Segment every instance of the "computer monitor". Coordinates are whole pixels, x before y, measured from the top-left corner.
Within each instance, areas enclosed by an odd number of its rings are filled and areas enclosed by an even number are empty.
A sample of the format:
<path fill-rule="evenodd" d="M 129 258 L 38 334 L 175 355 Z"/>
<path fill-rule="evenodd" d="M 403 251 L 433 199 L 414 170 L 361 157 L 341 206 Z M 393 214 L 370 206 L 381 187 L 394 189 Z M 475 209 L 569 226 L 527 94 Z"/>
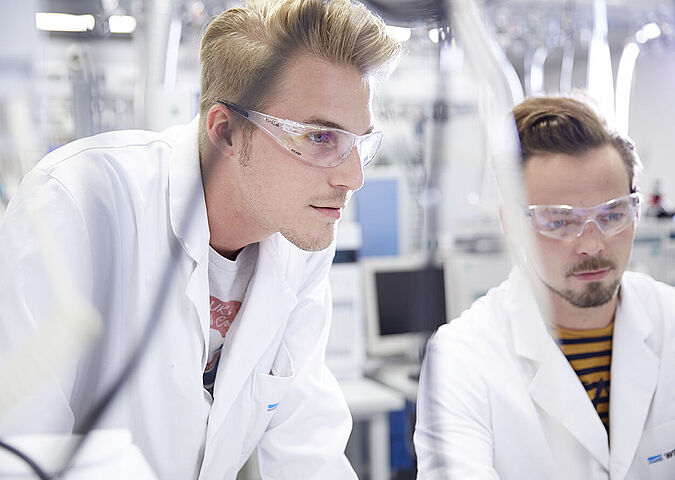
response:
<path fill-rule="evenodd" d="M 447 312 L 450 311 L 446 293 L 446 277 L 442 264 L 434 263 L 429 265 L 426 255 L 409 255 L 393 257 L 377 257 L 362 259 L 364 277 L 364 300 L 366 324 L 367 351 L 370 356 L 404 356 L 417 357 L 429 336 L 441 325 L 447 322 Z"/>

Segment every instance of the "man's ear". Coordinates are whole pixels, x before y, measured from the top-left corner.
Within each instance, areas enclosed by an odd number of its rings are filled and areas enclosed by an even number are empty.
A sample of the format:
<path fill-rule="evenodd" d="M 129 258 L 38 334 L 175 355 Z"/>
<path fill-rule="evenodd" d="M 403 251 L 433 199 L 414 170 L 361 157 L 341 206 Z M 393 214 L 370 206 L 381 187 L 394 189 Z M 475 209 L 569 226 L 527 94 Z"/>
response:
<path fill-rule="evenodd" d="M 207 134 L 214 146 L 224 154 L 229 155 L 233 154 L 233 135 L 234 127 L 233 114 L 228 108 L 223 105 L 216 103 L 209 110 L 207 114 L 206 125 Z"/>

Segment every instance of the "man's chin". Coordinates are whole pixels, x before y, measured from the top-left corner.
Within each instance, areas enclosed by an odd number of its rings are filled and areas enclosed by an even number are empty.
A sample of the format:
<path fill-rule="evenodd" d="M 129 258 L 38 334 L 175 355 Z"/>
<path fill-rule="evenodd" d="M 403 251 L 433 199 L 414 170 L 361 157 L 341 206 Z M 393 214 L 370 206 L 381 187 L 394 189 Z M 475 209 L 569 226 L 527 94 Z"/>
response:
<path fill-rule="evenodd" d="M 331 229 L 330 233 L 326 232 L 322 234 L 309 234 L 303 235 L 298 232 L 292 231 L 281 231 L 282 236 L 299 249 L 310 252 L 319 251 L 326 249 L 331 245 L 335 237 L 335 230 Z"/>
<path fill-rule="evenodd" d="M 587 283 L 582 289 L 567 289 L 557 290 L 550 287 L 553 291 L 574 306 L 578 308 L 590 308 L 599 307 L 608 303 L 614 298 L 618 290 L 619 284 L 619 280 L 612 280 L 614 281 L 594 282 Z"/>

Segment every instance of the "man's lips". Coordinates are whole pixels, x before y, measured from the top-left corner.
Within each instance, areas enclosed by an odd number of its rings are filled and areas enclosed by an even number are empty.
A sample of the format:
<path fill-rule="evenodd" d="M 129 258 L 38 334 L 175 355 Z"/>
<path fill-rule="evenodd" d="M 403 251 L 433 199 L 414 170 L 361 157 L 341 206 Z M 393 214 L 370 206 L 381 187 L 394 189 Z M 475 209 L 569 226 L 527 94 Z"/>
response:
<path fill-rule="evenodd" d="M 319 206 L 311 205 L 311 209 L 312 208 L 319 213 L 329 218 L 337 220 L 341 218 L 342 212 L 342 206 L 338 206 L 334 207 L 330 206 Z"/>
<path fill-rule="evenodd" d="M 575 272 L 570 275 L 578 280 L 583 281 L 589 282 L 596 281 L 600 281 L 607 277 L 611 269 L 609 267 L 600 269 Z"/>

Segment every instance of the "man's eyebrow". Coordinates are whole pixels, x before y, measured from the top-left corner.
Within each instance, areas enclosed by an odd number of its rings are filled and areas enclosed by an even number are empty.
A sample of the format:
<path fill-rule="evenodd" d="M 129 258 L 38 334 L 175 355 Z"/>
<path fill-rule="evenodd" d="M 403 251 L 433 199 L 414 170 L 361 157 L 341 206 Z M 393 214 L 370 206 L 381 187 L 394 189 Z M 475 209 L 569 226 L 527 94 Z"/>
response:
<path fill-rule="evenodd" d="M 350 131 L 343 126 L 335 122 L 319 117 L 310 117 L 309 119 L 303 122 L 304 123 L 312 124 L 332 128 L 336 128 L 341 130 Z M 374 126 L 370 125 L 366 132 L 361 135 L 365 135 L 370 133 L 374 130 Z"/>

